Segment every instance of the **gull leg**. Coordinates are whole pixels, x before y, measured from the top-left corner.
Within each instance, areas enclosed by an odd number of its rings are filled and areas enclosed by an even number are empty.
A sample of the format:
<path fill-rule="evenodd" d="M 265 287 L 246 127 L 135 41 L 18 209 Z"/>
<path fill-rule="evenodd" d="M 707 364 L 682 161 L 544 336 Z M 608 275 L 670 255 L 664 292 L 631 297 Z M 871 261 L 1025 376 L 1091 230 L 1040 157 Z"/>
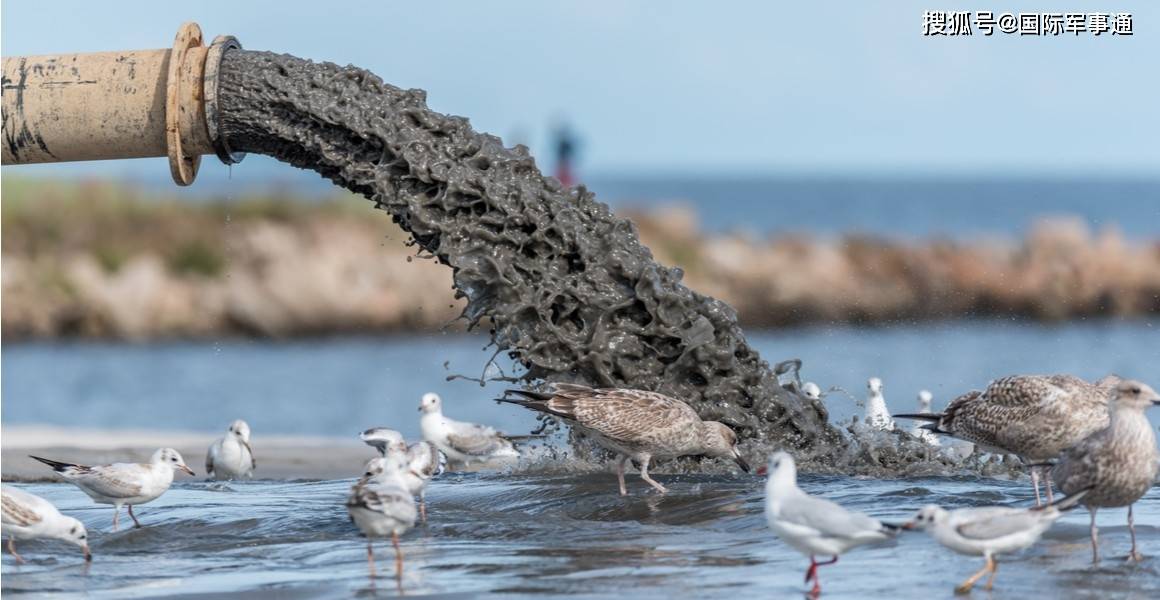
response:
<path fill-rule="evenodd" d="M 830 561 L 818 562 L 811 555 L 811 566 L 810 571 L 807 575 L 808 577 L 810 572 L 814 581 L 814 585 L 811 589 L 809 593 L 810 596 L 815 597 L 821 594 L 820 577 L 818 570 L 818 566 L 830 565 L 836 563 L 839 557 L 835 554 Z"/>
<path fill-rule="evenodd" d="M 618 478 L 620 495 L 623 496 L 627 495 L 627 492 L 624 473 L 625 471 L 625 464 L 628 459 L 628 456 L 623 455 L 619 457 L 617 464 L 617 474 Z"/>
<path fill-rule="evenodd" d="M 1044 467 L 1044 476 L 1046 493 L 1046 497 L 1048 504 L 1052 504 L 1054 501 L 1052 487 L 1051 471 L 1051 467 Z"/>
<path fill-rule="evenodd" d="M 998 563 L 997 563 L 992 556 L 990 559 L 991 569 L 991 573 L 987 581 L 985 588 L 987 591 L 991 591 L 993 586 L 994 581 L 997 574 Z"/>
<path fill-rule="evenodd" d="M 982 569 L 981 569 L 955 588 L 955 594 L 965 594 L 970 592 L 976 582 L 982 577 L 992 570 L 993 561 L 988 554 L 985 558 L 986 562 Z"/>
<path fill-rule="evenodd" d="M 427 520 L 425 500 L 425 489 L 421 489 L 419 493 L 420 501 L 419 507 L 420 511 L 421 523 L 426 524 Z"/>
<path fill-rule="evenodd" d="M 403 556 L 401 548 L 399 544 L 399 540 L 397 532 L 392 532 L 392 542 L 395 550 L 396 558 L 395 562 L 396 564 L 396 581 L 401 584 L 401 581 L 403 569 Z"/>
<path fill-rule="evenodd" d="M 646 456 L 641 463 L 641 478 L 658 490 L 661 494 L 667 493 L 667 489 L 662 485 L 651 478 L 648 474 L 648 468 L 651 457 Z"/>
<path fill-rule="evenodd" d="M 374 579 L 376 575 L 375 562 L 373 554 L 372 538 L 367 535 L 367 556 L 369 571 L 369 575 L 372 580 Z"/>
<path fill-rule="evenodd" d="M 118 532 L 119 513 L 120 505 L 115 505 L 114 512 L 114 517 L 112 527 L 113 532 Z"/>
<path fill-rule="evenodd" d="M 135 516 L 132 509 L 132 505 L 127 505 L 128 509 L 128 514 L 132 519 L 134 523 L 134 528 L 141 528 L 142 526 Z"/>
<path fill-rule="evenodd" d="M 1131 549 L 1127 559 L 1128 562 L 1139 562 L 1143 560 L 1143 555 L 1137 551 L 1136 537 L 1134 527 L 1134 523 L 1132 505 L 1129 505 L 1128 512 L 1128 527 L 1130 532 L 1131 542 Z"/>
<path fill-rule="evenodd" d="M 18 564 L 24 564 L 25 562 L 21 555 L 16 552 L 14 545 L 14 538 L 10 537 L 8 541 L 8 549 L 10 553 L 15 559 Z"/>
<path fill-rule="evenodd" d="M 804 579 L 804 583 L 808 583 L 816 577 L 817 573 L 817 563 L 814 555 L 810 555 L 810 565 L 807 571 Z"/>
<path fill-rule="evenodd" d="M 1030 474 L 1035 493 L 1036 503 L 1037 508 L 1042 505 L 1040 493 L 1039 480 L 1039 473 L 1037 467 L 1032 467 Z"/>
<path fill-rule="evenodd" d="M 1091 516 L 1090 531 L 1090 536 L 1092 548 L 1092 563 L 1094 565 L 1099 563 L 1098 543 L 1098 529 L 1096 525 L 1096 518 L 1097 508 L 1093 506 L 1088 508 Z"/>

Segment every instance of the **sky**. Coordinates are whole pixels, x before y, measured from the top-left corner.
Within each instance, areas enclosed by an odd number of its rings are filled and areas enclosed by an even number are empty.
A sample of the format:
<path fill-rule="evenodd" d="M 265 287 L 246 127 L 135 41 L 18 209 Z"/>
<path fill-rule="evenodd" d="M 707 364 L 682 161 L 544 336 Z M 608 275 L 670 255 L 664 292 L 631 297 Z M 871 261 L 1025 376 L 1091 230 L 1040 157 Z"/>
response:
<path fill-rule="evenodd" d="M 1 50 L 4 56 L 167 47 L 181 21 L 196 20 L 208 38 L 225 33 L 236 35 L 247 49 L 272 50 L 371 69 L 395 86 L 425 88 L 433 109 L 469 117 L 476 128 L 529 146 L 545 165 L 552 125 L 565 119 L 580 136 L 583 171 L 608 175 L 657 174 L 1001 174 L 1155 176 L 1160 168 L 1160 3 L 1143 1 L 962 3 L 958 2 L 618 2 L 606 1 L 410 2 L 184 1 L 75 2 L 36 0 L 3 1 Z M 925 10 L 978 10 L 1132 12 L 1135 35 L 923 37 L 922 23 Z M 102 175 L 166 169 L 163 159 L 74 164 L 66 172 Z M 52 169 L 25 168 L 30 175 Z"/>

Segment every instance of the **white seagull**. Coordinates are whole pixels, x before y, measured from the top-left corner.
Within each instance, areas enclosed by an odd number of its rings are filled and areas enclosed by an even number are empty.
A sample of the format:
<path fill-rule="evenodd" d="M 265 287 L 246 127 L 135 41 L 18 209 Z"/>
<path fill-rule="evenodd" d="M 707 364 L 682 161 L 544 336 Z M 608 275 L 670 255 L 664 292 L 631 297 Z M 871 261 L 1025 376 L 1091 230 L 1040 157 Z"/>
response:
<path fill-rule="evenodd" d="M 1074 507 L 1088 491 L 1084 490 L 1069 496 L 1056 503 L 1026 509 L 994 506 L 966 508 L 949 511 L 936 505 L 923 506 L 912 521 L 905 524 L 902 528 L 924 530 L 941 545 L 960 554 L 985 557 L 985 566 L 954 589 L 957 594 L 966 594 L 983 575 L 991 573 L 985 588 L 991 591 L 997 570 L 996 555 L 1024 549 L 1032 545 L 1062 516 L 1062 512 Z"/>
<path fill-rule="evenodd" d="M 815 383 L 811 381 L 808 381 L 803 384 L 801 392 L 804 397 L 814 400 L 820 400 L 822 397 L 822 392 L 819 386 Z"/>
<path fill-rule="evenodd" d="M 934 433 L 923 427 L 921 422 L 916 421 L 910 430 L 910 434 L 921 441 L 933 446 L 940 446 L 941 443 L 939 439 Z M 931 392 L 924 389 L 919 392 L 918 397 L 918 414 L 930 414 L 933 397 Z"/>
<path fill-rule="evenodd" d="M 148 463 L 115 463 L 106 465 L 88 466 L 61 462 L 34 456 L 30 457 L 45 464 L 86 493 L 97 503 L 114 505 L 113 531 L 117 531 L 120 506 L 126 505 L 135 527 L 142 527 L 132 511 L 132 506 L 146 503 L 156 499 L 169 489 L 176 470 L 181 470 L 191 475 L 195 475 L 177 451 L 171 448 L 162 448 L 155 452 Z"/>
<path fill-rule="evenodd" d="M 206 458 L 206 469 L 209 476 L 221 480 L 251 478 L 256 467 L 256 461 L 250 443 L 250 428 L 244 420 L 239 419 L 234 421 L 227 430 L 227 434 L 213 443 L 208 450 Z"/>
<path fill-rule="evenodd" d="M 351 520 L 367 539 L 367 557 L 371 577 L 375 577 L 375 564 L 373 552 L 373 539 L 390 537 L 396 553 L 396 580 L 401 584 L 403 557 L 398 538 L 413 527 L 417 517 L 414 499 L 404 480 L 403 474 L 406 469 L 405 457 L 397 453 L 390 453 L 383 457 L 372 459 L 366 463 L 364 476 L 353 486 L 346 505 Z"/>
<path fill-rule="evenodd" d="M 441 399 L 436 393 L 427 393 L 422 397 L 419 410 L 422 414 L 420 423 L 423 439 L 432 444 L 452 461 L 466 465 L 472 462 L 482 462 L 499 458 L 518 458 L 519 454 L 513 441 L 491 427 L 452 420 L 443 416 Z"/>
<path fill-rule="evenodd" d="M 0 488 L 0 504 L 2 504 L 2 523 L 3 535 L 8 536 L 8 549 L 18 563 L 24 563 L 24 559 L 15 551 L 14 540 L 49 538 L 63 540 L 77 545 L 83 550 L 85 562 L 91 561 L 91 554 L 88 546 L 86 528 L 79 520 L 62 514 L 52 503 L 45 499 L 17 488 L 5 485 Z"/>
<path fill-rule="evenodd" d="M 865 419 L 865 424 L 872 428 L 882 430 L 893 430 L 895 425 L 888 409 L 882 392 L 884 387 L 882 381 L 877 377 L 871 377 L 867 383 L 868 392 Z"/>
<path fill-rule="evenodd" d="M 765 512 L 770 527 L 781 540 L 799 552 L 811 558 L 804 582 L 815 581 L 809 595 L 817 596 L 821 591 L 817 567 L 836 563 L 840 555 L 856 547 L 886 541 L 895 536 L 899 528 L 879 521 L 865 514 L 850 511 L 831 501 L 811 496 L 799 488 L 796 481 L 796 466 L 793 457 L 784 452 L 776 452 L 769 458 L 768 469 L 769 477 L 766 484 Z M 830 555 L 832 560 L 818 563 L 815 555 Z"/>
<path fill-rule="evenodd" d="M 360 437 L 366 444 L 376 448 L 384 458 L 389 453 L 400 453 L 404 455 L 407 467 L 403 474 L 404 482 L 411 493 L 419 497 L 420 520 L 425 523 L 427 519 L 425 507 L 425 490 L 429 481 L 433 478 L 443 473 L 446 467 L 446 457 L 430 442 L 422 441 L 407 445 L 401 433 L 390 428 L 377 427 L 361 432 Z"/>

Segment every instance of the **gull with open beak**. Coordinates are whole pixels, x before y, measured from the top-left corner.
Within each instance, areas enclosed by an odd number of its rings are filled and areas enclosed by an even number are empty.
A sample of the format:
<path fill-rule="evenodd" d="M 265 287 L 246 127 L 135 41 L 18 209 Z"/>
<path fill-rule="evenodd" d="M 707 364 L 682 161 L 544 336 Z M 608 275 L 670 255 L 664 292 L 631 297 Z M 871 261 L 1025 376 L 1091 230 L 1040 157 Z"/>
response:
<path fill-rule="evenodd" d="M 14 545 L 15 540 L 22 540 L 48 538 L 66 541 L 77 545 L 83 550 L 85 562 L 91 561 L 87 532 L 85 526 L 77 519 L 64 515 L 48 500 L 12 486 L 5 485 L 0 488 L 0 499 L 2 503 L 2 532 L 8 539 L 8 550 L 19 564 L 25 561 L 16 551 Z"/>
<path fill-rule="evenodd" d="M 104 465 L 90 466 L 61 462 L 35 456 L 30 457 L 51 467 L 54 471 L 89 495 L 96 503 L 114 505 L 113 531 L 117 531 L 120 506 L 128 506 L 128 513 L 135 527 L 142 527 L 132 511 L 133 506 L 146 503 L 156 499 L 166 492 L 172 483 L 175 471 L 180 470 L 192 475 L 196 475 L 185 463 L 179 452 L 171 448 L 161 448 L 154 453 L 148 463 L 116 463 Z"/>

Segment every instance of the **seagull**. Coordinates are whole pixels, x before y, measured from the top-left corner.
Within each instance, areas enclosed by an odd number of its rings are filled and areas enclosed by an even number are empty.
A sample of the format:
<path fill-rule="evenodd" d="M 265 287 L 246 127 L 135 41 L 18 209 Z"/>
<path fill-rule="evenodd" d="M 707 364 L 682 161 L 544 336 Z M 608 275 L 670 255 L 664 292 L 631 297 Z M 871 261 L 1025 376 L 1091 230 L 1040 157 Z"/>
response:
<path fill-rule="evenodd" d="M 1131 379 L 1117 382 L 1114 399 L 1110 403 L 1110 417 L 1108 425 L 1065 451 L 1051 473 L 1064 493 L 1075 494 L 1077 490 L 1092 488 L 1083 500 L 1091 515 L 1090 532 L 1094 565 L 1099 561 L 1096 515 L 1098 508 L 1128 506 L 1128 523 L 1132 546 L 1127 560 L 1139 562 L 1142 558 L 1137 549 L 1132 510 L 1132 505 L 1153 486 L 1160 468 L 1160 452 L 1157 448 L 1155 433 L 1144 412 L 1149 406 L 1160 405 L 1160 396 L 1148 385 Z"/>
<path fill-rule="evenodd" d="M 917 438 L 921 441 L 933 446 L 940 446 L 940 439 L 933 433 L 916 422 L 910 431 L 911 435 Z M 927 414 L 931 413 L 931 406 L 933 397 L 930 391 L 924 389 L 919 392 L 918 397 L 918 414 Z"/>
<path fill-rule="evenodd" d="M 1028 509 L 996 506 L 966 508 L 949 511 L 936 505 L 928 505 L 921 508 L 913 520 L 905 524 L 902 528 L 924 530 L 941 545 L 959 554 L 981 556 L 985 559 L 985 566 L 954 589 L 957 594 L 966 594 L 983 575 L 991 573 L 985 588 L 991 591 L 997 570 L 996 555 L 1021 550 L 1031 546 L 1061 517 L 1063 512 L 1076 506 L 1089 490 L 1080 490 L 1057 503 L 1039 506 Z"/>
<path fill-rule="evenodd" d="M 822 392 L 819 386 L 815 383 L 811 381 L 807 381 L 802 386 L 802 395 L 812 400 L 820 400 L 822 397 Z"/>
<path fill-rule="evenodd" d="M 472 462 L 481 462 L 502 458 L 518 458 L 519 454 L 512 439 L 487 426 L 457 421 L 447 418 L 443 415 L 441 398 L 436 393 L 427 393 L 422 397 L 419 410 L 422 414 L 420 423 L 423 439 L 432 444 L 452 461 L 466 465 Z"/>
<path fill-rule="evenodd" d="M 982 391 L 971 391 L 951 401 L 941 413 L 896 415 L 900 417 L 928 421 L 924 427 L 933 432 L 972 442 L 987 452 L 1018 455 L 1029 464 L 1043 463 L 1056 458 L 1064 450 L 1106 426 L 1108 422 L 1108 403 L 1112 389 L 1106 384 L 1119 378 L 1101 380 L 1102 384 L 1092 384 L 1072 375 L 1015 375 L 993 381 Z M 1040 469 L 1032 466 L 1031 473 L 1037 505 L 1041 504 L 1039 488 Z M 1052 501 L 1051 475 L 1048 471 L 1046 485 L 1048 503 Z"/>
<path fill-rule="evenodd" d="M 872 428 L 882 430 L 893 430 L 895 426 L 888 409 L 882 393 L 884 387 L 881 379 L 872 376 L 867 383 L 868 392 L 865 419 L 865 423 Z"/>
<path fill-rule="evenodd" d="M 407 445 L 401 433 L 390 428 L 377 427 L 361 432 L 360 437 L 366 444 L 376 448 L 384 458 L 389 453 L 400 453 L 404 455 L 407 468 L 403 473 L 405 485 L 413 495 L 418 495 L 420 501 L 419 506 L 421 522 L 426 523 L 425 490 L 429 480 L 443 473 L 446 467 L 446 456 L 430 442 L 422 441 Z"/>
<path fill-rule="evenodd" d="M 171 448 L 161 448 L 154 453 L 148 463 L 117 463 L 95 466 L 89 466 L 60 462 L 35 456 L 30 457 L 53 468 L 53 470 L 88 494 L 97 503 L 114 505 L 113 531 L 117 531 L 120 506 L 126 505 L 135 527 L 142 527 L 132 511 L 132 506 L 146 503 L 156 499 L 169 489 L 176 470 L 181 470 L 191 475 L 195 475 L 177 451 Z"/>
<path fill-rule="evenodd" d="M 809 594 L 815 598 L 821 591 L 818 567 L 836 563 L 840 555 L 858 546 L 887 541 L 895 536 L 899 527 L 883 523 L 865 514 L 850 511 L 831 501 L 809 495 L 798 487 L 796 479 L 796 466 L 793 457 L 785 452 L 776 452 L 769 457 L 766 489 L 765 512 L 770 527 L 781 540 L 799 552 L 810 557 L 810 565 L 806 573 L 805 582 L 815 582 Z M 814 555 L 830 555 L 833 559 L 823 562 L 817 562 Z"/>
<path fill-rule="evenodd" d="M 346 506 L 352 522 L 367 539 L 367 557 L 371 578 L 375 577 L 375 562 L 373 552 L 373 539 L 377 537 L 390 537 L 396 553 L 396 581 L 401 583 L 403 564 L 403 557 L 398 538 L 414 526 L 417 515 L 413 495 L 407 488 L 403 474 L 407 468 L 404 455 L 396 453 L 389 453 L 384 457 L 372 459 L 366 463 L 364 476 L 354 485 L 346 502 Z"/>
<path fill-rule="evenodd" d="M 207 474 L 216 479 L 229 479 L 252 478 L 253 471 L 256 467 L 256 461 L 250 443 L 250 428 L 244 420 L 239 419 L 234 421 L 227 430 L 227 435 L 215 441 L 209 448 L 206 458 L 206 466 Z"/>
<path fill-rule="evenodd" d="M 648 475 L 648 467 L 652 458 L 673 458 L 688 455 L 703 455 L 732 459 L 746 473 L 750 469 L 737 448 L 736 434 L 724 423 L 704 420 L 686 403 L 659 393 L 641 390 L 610 388 L 596 389 L 574 384 L 556 383 L 552 392 L 545 393 L 527 390 L 510 389 L 506 393 L 519 395 L 522 399 L 496 399 L 564 419 L 601 446 L 619 455 L 617 470 L 620 494 L 627 495 L 624 473 L 625 462 L 630 459 L 640 465 L 641 478 L 661 493 L 667 492 L 666 488 Z"/>
<path fill-rule="evenodd" d="M 8 549 L 17 562 L 23 565 L 24 559 L 16 551 L 14 545 L 15 540 L 52 538 L 74 543 L 82 549 L 85 561 L 90 562 L 92 558 L 87 541 L 87 534 L 84 524 L 75 518 L 64 515 L 48 500 L 17 488 L 5 485 L 0 488 L 0 503 L 2 507 L 2 522 L 3 534 L 8 536 Z"/>

